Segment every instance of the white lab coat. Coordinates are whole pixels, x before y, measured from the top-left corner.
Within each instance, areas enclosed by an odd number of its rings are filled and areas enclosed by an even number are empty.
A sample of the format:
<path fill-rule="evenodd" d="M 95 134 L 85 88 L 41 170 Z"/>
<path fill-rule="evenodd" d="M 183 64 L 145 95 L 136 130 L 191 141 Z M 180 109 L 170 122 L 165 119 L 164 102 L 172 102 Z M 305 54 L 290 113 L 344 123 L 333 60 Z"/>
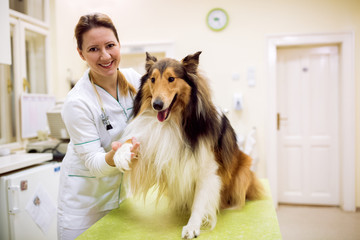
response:
<path fill-rule="evenodd" d="M 133 97 L 130 93 L 126 96 L 121 96 L 118 90 L 118 101 L 102 88 L 96 85 L 96 88 L 102 100 L 104 108 L 111 124 L 113 129 L 107 130 L 100 117 L 102 113 L 101 108 L 88 75 L 89 68 L 68 94 L 62 112 L 62 116 L 70 136 L 70 142 L 64 159 L 62 164 L 58 204 L 58 221 L 59 229 L 86 229 L 96 222 L 106 212 L 119 206 L 122 175 L 117 168 L 109 166 L 105 160 L 105 155 L 111 148 L 111 142 L 119 140 L 128 121 L 132 111 L 133 105 Z M 128 81 L 138 90 L 140 82 L 140 75 L 131 69 L 122 69 L 120 70 Z"/>

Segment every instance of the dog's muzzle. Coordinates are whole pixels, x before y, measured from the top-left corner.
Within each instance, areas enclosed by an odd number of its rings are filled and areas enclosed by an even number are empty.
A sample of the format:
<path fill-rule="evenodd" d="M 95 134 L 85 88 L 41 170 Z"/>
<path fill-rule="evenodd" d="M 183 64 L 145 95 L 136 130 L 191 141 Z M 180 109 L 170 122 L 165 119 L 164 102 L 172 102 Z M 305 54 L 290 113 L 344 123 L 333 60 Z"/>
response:
<path fill-rule="evenodd" d="M 158 111 L 161 111 L 162 110 L 164 105 L 163 101 L 159 98 L 156 98 L 152 105 L 153 105 L 153 108 Z"/>
<path fill-rule="evenodd" d="M 177 98 L 177 94 L 176 93 L 170 105 L 167 109 L 163 109 L 164 107 L 164 103 L 160 98 L 156 98 L 152 104 L 154 110 L 158 112 L 157 115 L 158 120 L 161 122 L 165 121 L 169 116 L 171 109 Z"/>

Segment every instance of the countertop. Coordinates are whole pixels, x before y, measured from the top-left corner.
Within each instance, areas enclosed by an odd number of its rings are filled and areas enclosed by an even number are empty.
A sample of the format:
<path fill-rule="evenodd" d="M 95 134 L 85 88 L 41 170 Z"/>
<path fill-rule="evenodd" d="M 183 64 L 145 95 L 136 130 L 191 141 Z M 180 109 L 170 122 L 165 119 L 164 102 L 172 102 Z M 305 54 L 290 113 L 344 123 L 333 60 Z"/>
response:
<path fill-rule="evenodd" d="M 0 174 L 1 174 L 19 169 L 37 164 L 54 159 L 52 153 L 15 153 L 17 154 L 12 154 L 5 156 L 0 157 Z"/>
<path fill-rule="evenodd" d="M 78 237 L 77 240 L 83 240 L 88 239 L 97 240 L 108 239 L 106 240 L 135 239 L 181 239 L 181 235 L 182 227 L 187 224 L 188 216 L 179 215 L 171 211 L 167 206 L 167 201 L 162 199 L 156 205 L 156 196 L 153 194 L 146 198 L 145 203 L 143 199 L 136 199 L 130 198 L 123 201 L 118 209 L 114 209 Z M 213 230 L 202 230 L 200 236 L 196 239 L 228 239 L 275 240 L 282 239 L 278 223 L 276 214 L 270 194 L 270 189 L 268 181 L 263 179 L 263 184 L 267 190 L 268 195 L 264 200 L 251 201 L 247 201 L 245 206 L 239 210 L 222 210 L 218 215 L 217 224 Z"/>

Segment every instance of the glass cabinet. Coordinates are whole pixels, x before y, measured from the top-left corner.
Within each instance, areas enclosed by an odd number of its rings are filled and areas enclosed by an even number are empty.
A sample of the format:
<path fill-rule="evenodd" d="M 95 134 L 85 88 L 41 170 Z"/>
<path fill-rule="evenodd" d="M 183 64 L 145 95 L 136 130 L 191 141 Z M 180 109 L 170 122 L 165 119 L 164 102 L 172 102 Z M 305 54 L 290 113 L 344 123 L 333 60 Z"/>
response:
<path fill-rule="evenodd" d="M 9 0 L 10 33 L 11 39 L 11 65 L 0 64 L 0 144 L 20 145 L 23 140 L 20 134 L 20 97 L 22 93 L 38 93 L 45 94 L 49 92 L 49 78 L 50 74 L 49 69 L 50 65 L 49 48 L 49 36 L 48 7 L 48 0 Z"/>

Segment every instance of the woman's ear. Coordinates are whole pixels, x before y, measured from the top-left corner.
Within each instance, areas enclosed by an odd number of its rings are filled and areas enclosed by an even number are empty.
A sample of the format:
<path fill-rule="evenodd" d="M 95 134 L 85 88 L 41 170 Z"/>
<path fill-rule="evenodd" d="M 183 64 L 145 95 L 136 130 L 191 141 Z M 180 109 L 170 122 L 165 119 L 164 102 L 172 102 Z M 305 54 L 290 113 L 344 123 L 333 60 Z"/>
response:
<path fill-rule="evenodd" d="M 81 58 L 85 61 L 86 61 L 86 60 L 82 53 L 82 49 L 81 51 L 78 47 L 77 50 Z"/>

